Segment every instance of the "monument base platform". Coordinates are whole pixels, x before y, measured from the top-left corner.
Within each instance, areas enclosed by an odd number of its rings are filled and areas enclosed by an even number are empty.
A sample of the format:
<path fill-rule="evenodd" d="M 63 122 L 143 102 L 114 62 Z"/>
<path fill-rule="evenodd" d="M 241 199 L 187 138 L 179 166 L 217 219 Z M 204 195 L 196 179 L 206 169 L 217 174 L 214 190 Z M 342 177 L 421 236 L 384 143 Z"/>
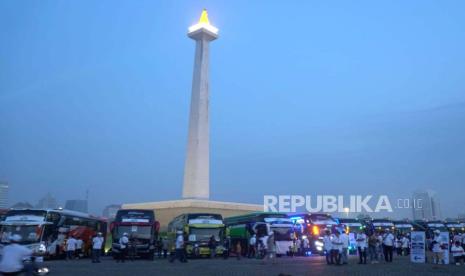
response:
<path fill-rule="evenodd" d="M 160 224 L 160 231 L 166 231 L 169 222 L 178 215 L 185 213 L 215 213 L 220 214 L 224 217 L 227 217 L 249 213 L 263 211 L 263 205 L 216 201 L 192 199 L 185 199 L 181 200 L 138 203 L 123 204 L 121 209 L 139 209 L 154 210 L 156 219 Z"/>

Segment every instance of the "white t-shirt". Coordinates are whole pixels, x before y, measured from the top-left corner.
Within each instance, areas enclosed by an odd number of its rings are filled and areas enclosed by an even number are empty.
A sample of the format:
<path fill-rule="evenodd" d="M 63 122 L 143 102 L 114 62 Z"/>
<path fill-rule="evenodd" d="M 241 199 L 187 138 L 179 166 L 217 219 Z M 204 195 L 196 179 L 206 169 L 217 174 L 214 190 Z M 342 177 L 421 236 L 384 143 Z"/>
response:
<path fill-rule="evenodd" d="M 333 250 L 337 250 L 341 251 L 342 249 L 342 243 L 340 235 L 339 237 L 335 235 L 332 238 L 332 248 Z"/>
<path fill-rule="evenodd" d="M 349 246 L 349 238 L 347 234 L 343 233 L 340 236 L 340 238 L 342 242 L 342 248 L 348 248 Z"/>
<path fill-rule="evenodd" d="M 97 237 L 99 236 L 95 237 L 94 237 L 92 241 L 93 245 L 92 249 L 100 250 L 102 247 L 103 241 L 103 237 Z"/>
<path fill-rule="evenodd" d="M 388 233 L 384 235 L 383 240 L 383 244 L 386 246 L 393 246 L 394 244 L 394 239 L 395 239 L 393 235 L 390 233 Z"/>
<path fill-rule="evenodd" d="M 67 251 L 74 251 L 76 250 L 77 240 L 71 237 L 67 241 Z"/>
<path fill-rule="evenodd" d="M 457 246 L 454 244 L 451 248 L 452 255 L 455 257 L 458 257 L 464 255 L 464 248 L 463 250 L 462 246 Z"/>
<path fill-rule="evenodd" d="M 256 245 L 256 237 L 251 237 L 249 241 L 249 245 L 254 246 Z"/>
<path fill-rule="evenodd" d="M 127 236 L 122 236 L 119 241 L 120 247 L 121 249 L 125 249 L 129 242 L 129 240 Z"/>
<path fill-rule="evenodd" d="M 367 237 L 365 233 L 358 233 L 356 237 L 356 239 L 357 247 L 366 248 L 367 248 Z"/>
<path fill-rule="evenodd" d="M 183 236 L 181 235 L 179 235 L 176 240 L 176 241 L 175 245 L 176 249 L 181 249 L 183 248 L 184 240 Z"/>
<path fill-rule="evenodd" d="M 326 236 L 326 234 L 323 238 L 324 249 L 327 251 L 331 250 L 332 249 L 332 245 L 331 238 L 330 236 Z"/>
<path fill-rule="evenodd" d="M 31 255 L 33 251 L 25 247 L 17 244 L 11 244 L 3 247 L 3 255 L 0 262 L 0 272 L 17 272 L 23 269 L 23 259 Z"/>
<path fill-rule="evenodd" d="M 440 253 L 443 252 L 443 248 L 442 250 L 441 245 L 444 245 L 446 243 L 442 237 L 441 236 L 437 236 L 432 240 L 435 242 L 433 246 L 432 251 L 436 253 Z"/>
<path fill-rule="evenodd" d="M 76 249 L 82 249 L 83 241 L 84 240 L 79 239 L 77 240 L 76 241 Z"/>
<path fill-rule="evenodd" d="M 402 241 L 402 248 L 408 248 L 409 246 L 409 239 L 407 237 L 403 237 L 401 241 Z"/>

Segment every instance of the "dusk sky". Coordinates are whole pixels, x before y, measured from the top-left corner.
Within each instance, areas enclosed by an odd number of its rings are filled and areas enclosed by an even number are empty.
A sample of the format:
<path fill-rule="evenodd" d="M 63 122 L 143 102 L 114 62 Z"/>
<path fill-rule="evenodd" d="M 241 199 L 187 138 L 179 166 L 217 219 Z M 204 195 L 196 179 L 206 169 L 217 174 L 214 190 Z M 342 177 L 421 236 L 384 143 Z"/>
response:
<path fill-rule="evenodd" d="M 67 199 L 83 198 L 89 188 L 90 211 L 100 213 L 104 205 L 177 199 L 181 198 L 195 43 L 186 36 L 188 27 L 197 21 L 203 7 L 208 9 L 210 20 L 220 31 L 220 38 L 211 44 L 210 68 L 211 168 L 211 199 L 262 204 L 264 194 L 332 195 L 367 194 L 387 194 L 393 199 L 409 197 L 415 189 L 432 189 L 439 193 L 444 216 L 455 216 L 465 210 L 465 1 L 142 1 L 4 1 L 0 3 L 0 179 L 10 183 L 10 204 L 23 200 L 33 203 L 50 191 L 62 204 Z"/>

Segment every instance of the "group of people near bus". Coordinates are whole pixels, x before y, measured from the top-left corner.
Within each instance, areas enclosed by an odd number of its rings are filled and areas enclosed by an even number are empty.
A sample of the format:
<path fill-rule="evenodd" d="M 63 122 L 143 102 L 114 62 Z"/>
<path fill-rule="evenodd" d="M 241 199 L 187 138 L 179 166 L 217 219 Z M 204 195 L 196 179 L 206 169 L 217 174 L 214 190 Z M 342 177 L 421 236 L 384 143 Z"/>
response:
<path fill-rule="evenodd" d="M 396 238 L 392 232 L 388 229 L 379 232 L 373 231 L 369 236 L 362 230 L 355 234 L 357 252 L 359 259 L 358 264 L 367 264 L 368 256 L 371 264 L 379 263 L 379 261 L 383 259 L 387 263 L 393 262 L 393 257 L 394 249 L 399 247 L 398 255 L 402 254 L 407 255 L 410 242 L 408 235 L 400 235 Z M 329 229 L 327 230 L 323 238 L 323 244 L 327 265 L 335 265 L 348 264 L 349 234 L 342 230 L 337 229 L 332 235 Z"/>
<path fill-rule="evenodd" d="M 84 243 L 83 239 L 74 235 L 69 235 L 64 245 L 65 250 L 66 254 L 66 260 L 70 260 L 77 259 L 84 257 L 85 253 Z M 89 239 L 90 244 L 88 248 L 92 248 L 91 252 L 92 262 L 96 263 L 100 262 L 100 257 L 103 245 L 104 240 L 103 235 L 100 231 Z"/>

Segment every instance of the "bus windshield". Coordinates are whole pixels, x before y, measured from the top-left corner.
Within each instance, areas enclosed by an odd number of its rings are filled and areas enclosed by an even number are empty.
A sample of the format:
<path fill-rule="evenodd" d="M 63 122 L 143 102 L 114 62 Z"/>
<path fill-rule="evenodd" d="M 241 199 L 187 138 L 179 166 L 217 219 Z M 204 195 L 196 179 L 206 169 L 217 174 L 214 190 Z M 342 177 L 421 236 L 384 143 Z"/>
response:
<path fill-rule="evenodd" d="M 36 243 L 40 241 L 41 234 L 42 230 L 42 225 L 2 225 L 1 242 L 4 243 L 8 242 L 8 238 L 13 235 L 17 234 L 22 237 L 19 243 L 24 244 Z"/>
<path fill-rule="evenodd" d="M 215 238 L 215 240 L 220 240 L 220 234 L 221 228 L 198 228 L 192 227 L 190 228 L 189 237 L 189 241 L 207 241 L 211 238 L 212 234 Z"/>
<path fill-rule="evenodd" d="M 332 225 L 336 225 L 337 223 L 330 215 L 322 214 L 311 214 L 310 217 L 311 222 L 315 224 L 323 224 Z"/>
<path fill-rule="evenodd" d="M 292 232 L 293 232 L 291 227 L 272 227 L 274 234 L 275 241 L 291 241 L 292 239 Z"/>
<path fill-rule="evenodd" d="M 125 232 L 129 235 L 129 238 L 144 239 L 149 239 L 151 238 L 152 228 L 150 225 L 143 226 L 137 225 L 119 225 L 114 229 L 116 230 L 113 235 L 115 235 L 112 237 L 118 239 L 122 237 Z"/>

